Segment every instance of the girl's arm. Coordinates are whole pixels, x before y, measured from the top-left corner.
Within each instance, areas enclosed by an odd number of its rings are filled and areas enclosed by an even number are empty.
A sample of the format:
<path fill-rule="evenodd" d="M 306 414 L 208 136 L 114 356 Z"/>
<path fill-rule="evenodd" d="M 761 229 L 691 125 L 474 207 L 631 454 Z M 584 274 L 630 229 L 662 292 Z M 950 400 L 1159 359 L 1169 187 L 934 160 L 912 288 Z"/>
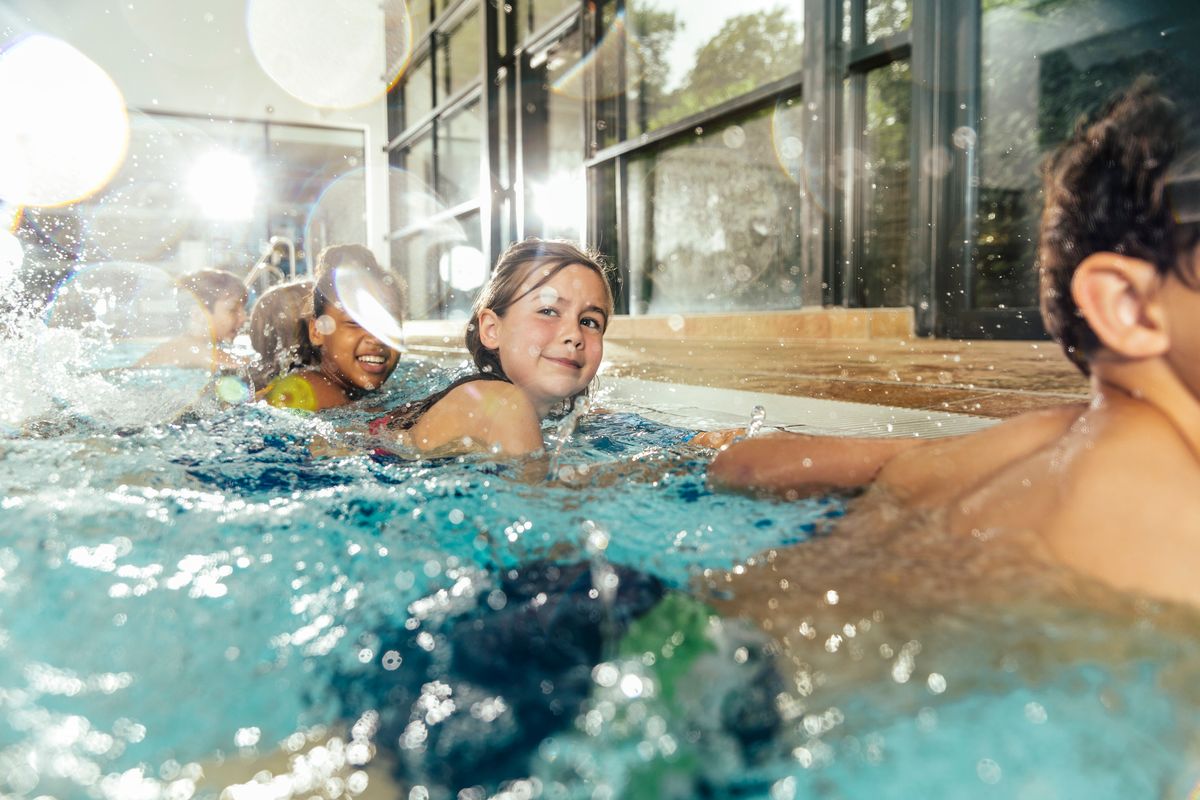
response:
<path fill-rule="evenodd" d="M 482 450 L 509 456 L 526 455 L 543 449 L 540 421 L 533 405 L 521 390 L 509 383 L 498 381 L 472 381 L 456 388 L 435 404 L 404 434 L 405 443 L 424 453 L 436 450 L 440 454 Z"/>

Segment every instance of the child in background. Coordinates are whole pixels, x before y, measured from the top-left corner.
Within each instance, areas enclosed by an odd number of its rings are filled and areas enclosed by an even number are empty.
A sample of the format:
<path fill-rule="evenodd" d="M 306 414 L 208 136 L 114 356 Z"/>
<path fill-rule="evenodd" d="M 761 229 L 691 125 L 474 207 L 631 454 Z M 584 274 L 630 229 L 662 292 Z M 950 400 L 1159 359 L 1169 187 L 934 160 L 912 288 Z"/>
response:
<path fill-rule="evenodd" d="M 577 399 L 586 393 L 603 357 L 603 336 L 614 306 L 606 268 L 598 257 L 566 242 L 530 239 L 508 247 L 474 305 L 466 333 L 466 345 L 478 370 L 423 400 L 409 404 L 372 423 L 371 431 L 397 430 L 402 444 L 424 453 L 446 454 L 479 448 L 506 455 L 524 455 L 543 449 L 541 421 L 555 412 L 570 411 Z"/>
<path fill-rule="evenodd" d="M 183 276 L 178 283 L 180 294 L 179 311 L 189 318 L 185 332 L 157 346 L 139 360 L 136 367 L 168 366 L 214 370 L 238 370 L 245 366 L 240 359 L 222 349 L 222 345 L 231 343 L 246 320 L 245 307 L 248 292 L 241 279 L 232 273 L 223 270 L 205 269 Z"/>
<path fill-rule="evenodd" d="M 339 298 L 338 286 L 353 276 L 360 276 L 375 289 L 374 305 L 389 316 L 387 324 L 398 327 L 402 299 L 391 275 L 385 275 L 368 249 L 359 245 L 335 245 L 325 249 L 319 256 L 311 293 L 311 305 L 303 311 L 304 329 L 286 336 L 296 335 L 295 354 L 304 369 L 280 377 L 258 392 L 257 397 L 277 406 L 315 411 L 344 405 L 380 388 L 397 366 L 399 352 L 362 324 L 378 323 L 382 320 L 357 319 Z M 263 339 L 274 312 L 264 310 L 260 335 Z M 282 343 L 284 329 L 274 328 Z M 269 358 L 280 354 L 263 352 Z"/>

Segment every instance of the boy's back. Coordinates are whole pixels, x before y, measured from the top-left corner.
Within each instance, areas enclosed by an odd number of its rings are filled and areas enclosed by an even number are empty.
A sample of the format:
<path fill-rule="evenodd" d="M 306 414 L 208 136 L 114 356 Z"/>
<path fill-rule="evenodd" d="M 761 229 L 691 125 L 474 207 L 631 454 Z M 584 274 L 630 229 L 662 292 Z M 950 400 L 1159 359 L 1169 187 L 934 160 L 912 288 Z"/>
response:
<path fill-rule="evenodd" d="M 1147 402 L 1112 395 L 1086 409 L 1067 407 L 1025 416 L 975 435 L 944 443 L 933 442 L 898 455 L 881 470 L 876 489 L 912 512 L 926 514 L 955 534 L 985 539 L 1011 530 L 1035 533 L 1048 558 L 1122 589 L 1200 606 L 1200 585 L 1193 578 L 1200 555 L 1200 465 L 1170 419 Z"/>

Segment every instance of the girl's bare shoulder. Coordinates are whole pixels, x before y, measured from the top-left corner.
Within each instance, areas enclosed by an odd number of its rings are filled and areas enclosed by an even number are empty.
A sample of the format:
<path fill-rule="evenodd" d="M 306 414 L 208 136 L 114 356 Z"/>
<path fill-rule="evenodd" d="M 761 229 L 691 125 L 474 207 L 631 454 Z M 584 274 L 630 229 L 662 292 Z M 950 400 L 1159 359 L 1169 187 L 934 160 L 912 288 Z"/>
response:
<path fill-rule="evenodd" d="M 530 399 L 517 386 L 501 381 L 471 381 L 455 388 L 428 410 L 408 432 L 408 441 L 418 449 L 426 452 L 460 442 L 463 449 L 489 449 L 508 454 L 522 454 L 541 449 L 540 421 Z"/>

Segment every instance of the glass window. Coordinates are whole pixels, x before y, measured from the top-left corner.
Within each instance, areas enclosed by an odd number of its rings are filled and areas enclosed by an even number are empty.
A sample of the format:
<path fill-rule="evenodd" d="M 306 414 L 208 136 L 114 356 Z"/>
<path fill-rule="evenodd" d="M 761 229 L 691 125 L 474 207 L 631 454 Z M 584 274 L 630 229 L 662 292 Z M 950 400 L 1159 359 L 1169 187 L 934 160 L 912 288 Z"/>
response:
<path fill-rule="evenodd" d="M 408 8 L 412 30 L 414 48 L 429 29 L 431 8 L 430 0 L 408 0 Z"/>
<path fill-rule="evenodd" d="M 400 230 L 411 224 L 420 217 L 415 214 L 408 194 L 414 191 L 412 187 L 419 187 L 418 194 L 428 192 L 432 196 L 431 190 L 433 179 L 433 141 L 431 135 L 426 134 L 401 151 L 397 151 L 400 155 L 400 166 L 404 171 L 404 196 L 400 198 L 393 196 L 391 206 L 392 230 Z"/>
<path fill-rule="evenodd" d="M 478 198 L 480 193 L 480 178 L 482 123 L 480 105 L 476 102 L 438 123 L 438 167 L 436 187 L 443 200 L 450 206 Z"/>
<path fill-rule="evenodd" d="M 628 0 L 628 31 L 617 17 L 605 38 L 624 36 L 627 80 L 626 103 L 630 137 L 656 129 L 802 69 L 803 5 L 772 0 L 748 0 L 735 4 L 717 0 Z"/>
<path fill-rule="evenodd" d="M 792 146 L 783 144 L 782 131 L 796 130 L 802 105 L 782 103 L 722 126 L 704 130 L 677 144 L 629 159 L 627 201 L 629 223 L 630 301 L 632 313 L 781 309 L 820 302 L 820 286 L 804 286 L 799 208 L 803 192 Z"/>
<path fill-rule="evenodd" d="M 432 61 L 427 58 L 409 69 L 403 88 L 404 99 L 402 119 L 402 125 L 394 131 L 396 133 L 413 125 L 433 109 L 433 100 Z"/>
<path fill-rule="evenodd" d="M 465 87 L 479 80 L 482 72 L 482 62 L 483 52 L 481 16 L 475 9 L 452 31 L 448 33 L 439 49 L 441 56 L 439 63 L 439 86 L 443 91 L 438 98 L 439 103 L 443 102 Z"/>
<path fill-rule="evenodd" d="M 910 27 L 912 12 L 912 0 L 868 0 L 866 10 L 866 38 L 868 43 L 906 30 Z"/>
<path fill-rule="evenodd" d="M 624 98 L 622 88 L 625 30 L 625 17 L 616 13 L 615 3 L 606 3 L 599 8 L 600 28 L 604 32 L 601 37 L 592 47 L 586 59 L 575 72 L 575 77 L 568 79 L 577 86 L 576 92 L 582 92 L 589 82 L 593 84 L 595 128 L 590 134 L 588 145 L 589 153 L 593 154 L 599 149 L 622 140 L 624 134 L 619 125 L 619 114 Z M 587 27 L 591 27 L 592 19 L 589 13 Z"/>
<path fill-rule="evenodd" d="M 524 164 L 532 217 L 541 222 L 543 236 L 581 239 L 586 209 L 586 189 L 583 162 L 585 153 L 584 102 L 575 78 L 581 54 L 578 30 L 573 29 L 530 62 L 536 64 L 525 83 L 525 108 L 522 117 L 522 138 L 526 145 Z"/>
<path fill-rule="evenodd" d="M 526 0 L 531 4 L 530 23 L 529 32 L 536 32 L 563 13 L 565 9 L 572 7 L 576 8 L 580 6 L 579 0 Z"/>
<path fill-rule="evenodd" d="M 1138 74 L 1156 74 L 1165 87 L 1185 86 L 1184 96 L 1197 96 L 1194 55 L 1195 25 L 1163 24 L 1169 3 L 1152 1 L 1129 7 L 1128 13 L 1113 15 L 1107 2 L 1068 0 L 1023 0 L 1004 4 L 985 4 L 982 20 L 980 130 L 958 129 L 955 145 L 971 149 L 977 160 L 978 190 L 967 299 L 972 308 L 1030 307 L 1037 305 L 1036 240 L 1042 200 L 1038 168 L 1044 154 L 1069 135 L 1080 115 L 1094 112 Z"/>
<path fill-rule="evenodd" d="M 290 238 L 300 261 L 327 242 L 308 239 L 310 231 L 336 229 L 350 241 L 365 241 L 363 172 L 364 138 L 363 131 L 311 126 L 188 117 L 131 111 L 127 156 L 105 186 L 78 202 L 54 208 L 30 209 L 18 219 L 14 234 L 31 248 L 25 264 L 48 275 L 68 273 L 90 261 L 155 263 L 176 275 L 206 267 L 224 268 L 245 276 L 272 235 Z M 211 180 L 218 170 L 224 179 Z"/>
<path fill-rule="evenodd" d="M 510 134 L 508 119 L 509 109 L 509 94 L 508 87 L 501 85 L 497 92 L 497 102 L 495 116 L 498 139 L 497 144 L 498 162 L 495 166 L 498 181 L 503 188 L 510 188 L 513 182 L 512 167 L 509 150 L 512 145 L 512 138 Z"/>
<path fill-rule="evenodd" d="M 866 77 L 866 115 L 858 173 L 861 177 L 861 240 L 854 273 L 853 299 L 856 304 L 869 307 L 909 305 L 908 286 L 910 242 L 910 145 L 911 93 L 909 63 L 901 60 L 871 72 Z"/>
<path fill-rule="evenodd" d="M 408 277 L 409 319 L 467 319 L 474 298 L 488 274 L 487 260 L 481 249 L 481 229 L 479 213 L 473 212 L 460 218 L 434 218 L 421 225 L 410 226 L 407 233 L 393 242 L 392 263 L 404 270 Z"/>

